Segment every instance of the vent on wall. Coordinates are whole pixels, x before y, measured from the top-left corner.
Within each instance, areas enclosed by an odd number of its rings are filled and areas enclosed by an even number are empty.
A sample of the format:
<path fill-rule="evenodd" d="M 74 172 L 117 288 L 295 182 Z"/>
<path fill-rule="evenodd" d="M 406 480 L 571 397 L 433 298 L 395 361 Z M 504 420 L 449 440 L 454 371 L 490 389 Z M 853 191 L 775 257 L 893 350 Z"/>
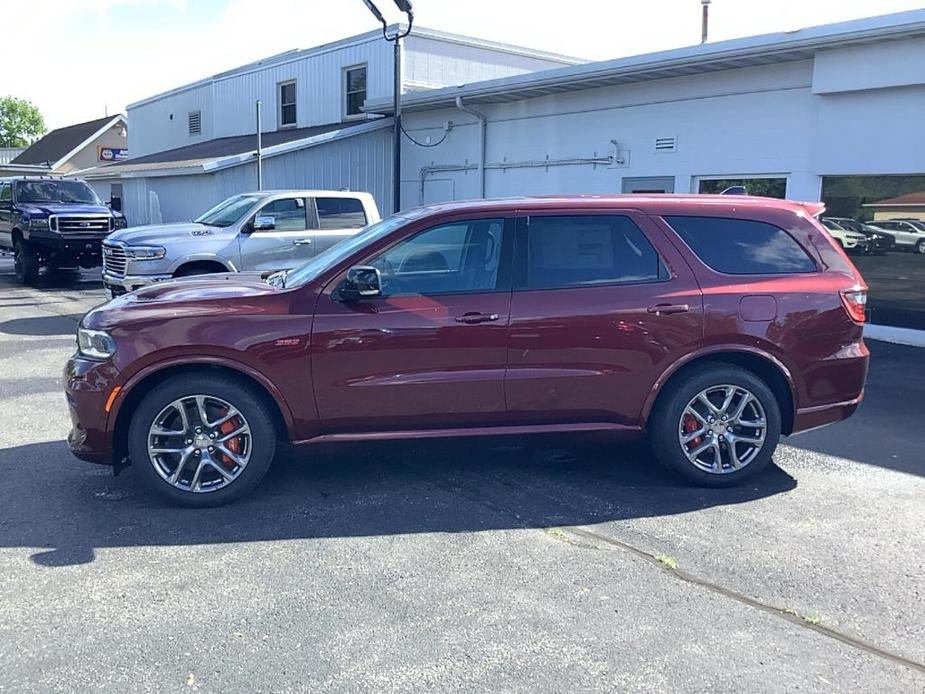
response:
<path fill-rule="evenodd" d="M 662 137 L 655 139 L 655 152 L 676 152 L 676 137 Z"/>
<path fill-rule="evenodd" d="M 188 132 L 190 136 L 199 135 L 201 134 L 201 112 L 198 111 L 188 113 Z"/>

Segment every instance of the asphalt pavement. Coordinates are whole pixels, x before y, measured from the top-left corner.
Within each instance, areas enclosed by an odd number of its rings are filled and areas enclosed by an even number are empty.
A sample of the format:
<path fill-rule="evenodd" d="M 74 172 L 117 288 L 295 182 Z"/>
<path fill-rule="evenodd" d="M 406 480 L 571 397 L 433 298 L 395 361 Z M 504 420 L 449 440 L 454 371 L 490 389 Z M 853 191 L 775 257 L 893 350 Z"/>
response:
<path fill-rule="evenodd" d="M 0 263 L 0 691 L 495 692 L 793 692 L 925 692 L 925 426 L 925 350 L 875 342 L 868 394 L 855 418 L 784 441 L 771 469 L 745 487 L 720 491 L 685 487 L 659 469 L 644 446 L 620 447 L 593 436 L 346 444 L 283 454 L 255 495 L 223 508 L 198 511 L 175 509 L 140 491 L 132 468 L 120 475 L 70 457 L 63 442 L 69 423 L 60 380 L 79 316 L 104 296 L 90 271 L 28 289 L 15 285 L 7 258 Z"/>

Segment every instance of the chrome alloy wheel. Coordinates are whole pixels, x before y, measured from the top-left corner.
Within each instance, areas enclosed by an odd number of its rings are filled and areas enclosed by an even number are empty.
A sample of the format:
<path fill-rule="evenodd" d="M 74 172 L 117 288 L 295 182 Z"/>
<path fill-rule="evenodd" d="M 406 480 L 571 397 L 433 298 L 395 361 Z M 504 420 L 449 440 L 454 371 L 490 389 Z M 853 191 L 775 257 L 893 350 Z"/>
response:
<path fill-rule="evenodd" d="M 154 419 L 148 431 L 147 446 L 149 460 L 160 477 L 179 490 L 196 493 L 213 492 L 226 487 L 239 477 L 251 457 L 252 441 L 250 426 L 240 411 L 223 399 L 212 396 L 199 394 L 182 397 L 165 406 Z"/>
<path fill-rule="evenodd" d="M 764 445 L 767 433 L 767 421 L 765 411 L 758 399 L 745 387 L 727 384 L 712 386 L 701 391 L 688 404 L 682 414 L 678 428 L 678 438 L 682 449 L 689 461 L 700 470 L 713 474 L 726 474 L 738 471 L 748 465 L 759 453 Z"/>

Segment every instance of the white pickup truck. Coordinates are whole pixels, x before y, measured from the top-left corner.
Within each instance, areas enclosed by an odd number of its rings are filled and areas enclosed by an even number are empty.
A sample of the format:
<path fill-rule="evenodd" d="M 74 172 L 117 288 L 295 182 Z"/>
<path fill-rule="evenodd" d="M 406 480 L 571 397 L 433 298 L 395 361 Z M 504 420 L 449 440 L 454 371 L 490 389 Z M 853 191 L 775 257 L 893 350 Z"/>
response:
<path fill-rule="evenodd" d="M 220 203 L 192 222 L 133 227 L 110 234 L 103 243 L 103 282 L 112 297 L 155 282 L 179 277 L 220 272 L 257 271 L 268 273 L 300 266 L 317 254 L 381 218 L 371 194 L 342 191 L 286 190 L 282 191 L 265 191 L 235 195 Z"/>

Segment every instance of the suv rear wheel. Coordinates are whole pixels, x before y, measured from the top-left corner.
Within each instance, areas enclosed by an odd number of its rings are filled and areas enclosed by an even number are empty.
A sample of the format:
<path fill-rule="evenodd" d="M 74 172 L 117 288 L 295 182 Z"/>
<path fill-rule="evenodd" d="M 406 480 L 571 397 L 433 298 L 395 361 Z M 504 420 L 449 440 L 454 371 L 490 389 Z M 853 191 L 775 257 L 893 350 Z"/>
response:
<path fill-rule="evenodd" d="M 131 460 L 151 490 L 175 503 L 190 507 L 217 506 L 228 502 L 255 488 L 269 468 L 275 452 L 276 434 L 271 412 L 258 393 L 230 378 L 189 374 L 170 378 L 146 395 L 136 409 L 130 425 L 128 444 Z"/>
<path fill-rule="evenodd" d="M 730 365 L 711 365 L 692 370 L 680 379 L 671 382 L 653 412 L 650 428 L 652 446 L 660 463 L 698 485 L 714 487 L 731 486 L 757 474 L 769 464 L 779 441 L 781 425 L 779 405 L 773 393 L 766 383 L 748 370 Z"/>
<path fill-rule="evenodd" d="M 925 239 L 919 241 L 918 242 L 915 248 L 915 251 L 920 254 L 925 254 Z"/>
<path fill-rule="evenodd" d="M 37 254 L 31 244 L 23 239 L 18 238 L 14 240 L 14 272 L 17 279 L 20 283 L 27 284 L 33 284 L 37 280 L 39 271 L 39 262 Z"/>

